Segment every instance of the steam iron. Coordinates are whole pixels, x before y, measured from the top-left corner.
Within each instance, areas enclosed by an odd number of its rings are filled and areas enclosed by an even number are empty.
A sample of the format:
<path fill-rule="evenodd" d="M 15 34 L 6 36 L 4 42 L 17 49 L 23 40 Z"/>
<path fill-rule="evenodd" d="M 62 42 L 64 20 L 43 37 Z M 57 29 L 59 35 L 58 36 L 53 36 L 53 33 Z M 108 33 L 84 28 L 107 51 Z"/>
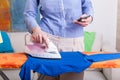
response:
<path fill-rule="evenodd" d="M 25 49 L 25 53 L 30 55 L 34 57 L 42 58 L 51 59 L 61 59 L 61 56 L 57 48 L 53 43 L 53 42 L 49 40 L 49 44 L 47 49 L 45 48 L 43 44 L 37 43 L 31 42 L 33 43 L 26 44 Z"/>

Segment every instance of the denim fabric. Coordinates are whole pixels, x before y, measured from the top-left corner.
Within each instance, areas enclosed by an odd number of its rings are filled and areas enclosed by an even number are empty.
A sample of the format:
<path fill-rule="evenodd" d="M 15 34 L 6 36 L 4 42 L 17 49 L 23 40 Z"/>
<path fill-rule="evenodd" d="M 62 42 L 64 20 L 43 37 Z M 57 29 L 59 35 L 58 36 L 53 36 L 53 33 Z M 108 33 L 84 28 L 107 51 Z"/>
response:
<path fill-rule="evenodd" d="M 21 80 L 31 80 L 30 70 L 33 70 L 41 74 L 51 76 L 57 76 L 64 73 L 70 72 L 74 72 L 78 73 L 82 72 L 89 67 L 92 63 L 97 62 L 108 60 L 116 59 L 120 58 L 120 53 L 115 54 L 113 53 L 110 54 L 106 53 L 108 54 L 102 53 L 100 54 L 86 55 L 80 52 L 62 52 L 60 53 L 62 57 L 62 58 L 57 60 L 53 59 L 46 59 L 36 58 L 29 56 L 28 55 L 28 60 L 26 61 L 22 67 L 20 72 L 20 76 Z"/>

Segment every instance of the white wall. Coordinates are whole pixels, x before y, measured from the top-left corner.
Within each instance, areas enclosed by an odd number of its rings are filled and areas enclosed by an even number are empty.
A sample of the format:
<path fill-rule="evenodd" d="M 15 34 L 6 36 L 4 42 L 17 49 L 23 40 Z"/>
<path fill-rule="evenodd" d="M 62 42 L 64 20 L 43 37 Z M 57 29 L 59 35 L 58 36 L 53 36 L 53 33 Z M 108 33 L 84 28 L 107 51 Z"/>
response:
<path fill-rule="evenodd" d="M 115 48 L 116 44 L 116 35 L 117 21 L 117 0 L 92 0 L 94 9 L 94 21 L 86 28 L 84 29 L 90 31 L 95 31 L 100 33 L 104 35 L 104 39 L 110 42 Z"/>

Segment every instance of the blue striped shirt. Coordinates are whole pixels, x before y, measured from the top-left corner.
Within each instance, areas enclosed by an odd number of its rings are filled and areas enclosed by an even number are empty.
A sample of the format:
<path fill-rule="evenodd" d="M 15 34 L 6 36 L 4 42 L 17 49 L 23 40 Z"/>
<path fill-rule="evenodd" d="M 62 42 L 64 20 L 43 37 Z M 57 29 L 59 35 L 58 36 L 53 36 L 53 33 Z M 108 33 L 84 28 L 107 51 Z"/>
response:
<path fill-rule="evenodd" d="M 93 16 L 93 9 L 92 5 L 91 0 L 40 0 L 39 7 L 40 8 L 38 8 L 37 1 L 38 0 L 27 0 L 24 13 L 25 17 L 25 22 L 27 27 L 30 33 L 34 27 L 39 26 L 40 26 L 42 30 L 50 34 L 56 35 L 57 36 L 69 38 L 73 38 L 83 36 L 83 27 L 79 25 L 74 23 L 73 21 L 79 19 L 82 14 L 85 14 Z M 38 10 L 39 9 L 41 16 L 42 14 L 42 18 L 40 18 L 40 22 L 37 23 L 36 18 L 36 17 L 38 13 Z"/>

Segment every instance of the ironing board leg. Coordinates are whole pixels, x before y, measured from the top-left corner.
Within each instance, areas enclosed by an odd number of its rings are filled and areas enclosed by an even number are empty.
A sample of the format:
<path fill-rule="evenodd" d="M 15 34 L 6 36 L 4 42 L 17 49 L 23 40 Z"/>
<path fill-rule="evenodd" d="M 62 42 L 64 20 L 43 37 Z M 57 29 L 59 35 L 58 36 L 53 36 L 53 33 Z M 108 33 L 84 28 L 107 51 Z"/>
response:
<path fill-rule="evenodd" d="M 45 75 L 40 74 L 37 80 L 44 80 L 45 76 Z"/>
<path fill-rule="evenodd" d="M 10 79 L 6 76 L 2 70 L 0 70 L 0 74 L 3 79 L 5 80 L 9 80 Z"/>

